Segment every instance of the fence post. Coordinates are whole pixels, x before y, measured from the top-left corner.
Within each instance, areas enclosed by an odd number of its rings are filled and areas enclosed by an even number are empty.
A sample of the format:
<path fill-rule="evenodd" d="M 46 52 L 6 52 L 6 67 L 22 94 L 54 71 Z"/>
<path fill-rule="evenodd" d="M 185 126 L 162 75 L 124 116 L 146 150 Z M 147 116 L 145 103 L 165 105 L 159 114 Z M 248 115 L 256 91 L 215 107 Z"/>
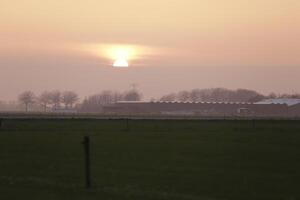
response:
<path fill-rule="evenodd" d="M 255 129 L 256 128 L 256 124 L 255 119 L 252 119 L 252 128 Z"/>
<path fill-rule="evenodd" d="M 90 140 L 89 136 L 85 136 L 82 142 L 82 143 L 84 147 L 85 164 L 85 185 L 87 189 L 90 188 L 91 188 L 91 178 L 90 161 Z"/>
<path fill-rule="evenodd" d="M 129 120 L 130 119 L 126 118 L 126 131 L 129 131 L 130 129 L 129 124 Z"/>

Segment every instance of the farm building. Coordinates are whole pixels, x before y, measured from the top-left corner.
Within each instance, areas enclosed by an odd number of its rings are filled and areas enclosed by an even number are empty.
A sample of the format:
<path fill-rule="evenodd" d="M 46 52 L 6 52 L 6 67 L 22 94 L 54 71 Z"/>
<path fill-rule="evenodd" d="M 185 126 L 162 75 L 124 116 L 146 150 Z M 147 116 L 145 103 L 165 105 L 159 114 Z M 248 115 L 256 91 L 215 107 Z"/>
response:
<path fill-rule="evenodd" d="M 284 98 L 281 98 L 277 99 L 268 99 L 258 102 L 254 103 L 257 105 L 286 105 L 288 109 L 288 116 L 295 117 L 299 117 L 300 115 L 300 99 L 294 99 Z"/>
<path fill-rule="evenodd" d="M 286 104 L 276 103 L 249 103 L 227 102 L 179 102 L 171 101 L 173 102 L 150 101 L 121 101 L 114 104 L 104 107 L 104 112 L 112 114 L 155 114 L 178 115 L 186 115 L 209 116 L 288 116 L 289 112 L 290 106 Z"/>

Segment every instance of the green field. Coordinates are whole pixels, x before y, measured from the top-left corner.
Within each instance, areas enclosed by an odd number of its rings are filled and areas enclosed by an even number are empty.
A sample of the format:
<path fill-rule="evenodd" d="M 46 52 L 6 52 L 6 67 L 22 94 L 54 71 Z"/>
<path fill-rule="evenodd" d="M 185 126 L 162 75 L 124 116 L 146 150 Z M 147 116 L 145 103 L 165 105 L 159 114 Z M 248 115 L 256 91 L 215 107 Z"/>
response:
<path fill-rule="evenodd" d="M 254 122 L 243 120 L 224 121 L 220 120 L 203 121 L 157 120 L 130 120 L 127 128 L 125 120 L 86 120 L 82 119 L 70 120 L 15 120 L 10 119 L 3 122 L 3 126 L 0 131 L 0 199 L 58 200 L 62 199 L 87 200 L 91 199 L 134 200 L 179 200 L 250 199 L 284 199 L 289 200 L 300 199 L 300 121 L 271 121 L 263 120 Z M 93 184 L 93 188 L 86 190 L 84 186 L 84 164 L 82 140 L 84 135 L 89 135 L 91 139 L 91 157 Z"/>

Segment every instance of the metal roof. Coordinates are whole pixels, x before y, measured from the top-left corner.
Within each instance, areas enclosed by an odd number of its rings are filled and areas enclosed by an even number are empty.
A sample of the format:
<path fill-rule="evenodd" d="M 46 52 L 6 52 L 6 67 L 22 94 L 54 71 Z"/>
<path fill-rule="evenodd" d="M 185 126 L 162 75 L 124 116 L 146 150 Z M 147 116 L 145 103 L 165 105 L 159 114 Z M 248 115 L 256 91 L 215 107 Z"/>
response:
<path fill-rule="evenodd" d="M 293 99 L 285 98 L 281 98 L 279 99 L 268 99 L 264 100 L 254 103 L 255 104 L 285 104 L 289 106 L 291 106 L 295 105 L 300 104 L 300 99 Z"/>
<path fill-rule="evenodd" d="M 177 103 L 194 104 L 251 104 L 253 103 L 247 102 L 208 102 L 194 101 L 196 102 L 190 101 L 117 101 L 117 104 L 131 104 L 148 103 Z"/>

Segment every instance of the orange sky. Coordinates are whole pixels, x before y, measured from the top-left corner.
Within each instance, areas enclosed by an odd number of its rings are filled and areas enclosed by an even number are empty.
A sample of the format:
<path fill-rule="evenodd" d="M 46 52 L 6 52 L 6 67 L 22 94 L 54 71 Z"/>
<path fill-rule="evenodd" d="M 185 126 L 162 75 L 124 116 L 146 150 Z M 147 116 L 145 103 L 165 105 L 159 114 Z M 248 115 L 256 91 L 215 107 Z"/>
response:
<path fill-rule="evenodd" d="M 121 90 L 126 89 L 134 82 L 149 97 L 183 89 L 203 88 L 208 87 L 248 88 L 267 93 L 271 91 L 282 92 L 300 92 L 300 24 L 300 0 L 153 0 L 111 0 L 107 1 L 91 0 L 62 0 L 58 1 L 42 0 L 0 0 L 0 99 L 14 99 L 21 91 L 30 89 L 37 92 L 47 89 L 65 89 L 76 90 L 82 95 L 86 95 L 106 89 L 112 89 Z M 117 69 L 109 67 L 112 61 L 101 55 L 97 56 L 82 47 L 97 45 L 101 46 L 110 44 L 126 44 L 138 46 L 152 50 L 131 63 L 131 67 L 127 69 Z"/>

